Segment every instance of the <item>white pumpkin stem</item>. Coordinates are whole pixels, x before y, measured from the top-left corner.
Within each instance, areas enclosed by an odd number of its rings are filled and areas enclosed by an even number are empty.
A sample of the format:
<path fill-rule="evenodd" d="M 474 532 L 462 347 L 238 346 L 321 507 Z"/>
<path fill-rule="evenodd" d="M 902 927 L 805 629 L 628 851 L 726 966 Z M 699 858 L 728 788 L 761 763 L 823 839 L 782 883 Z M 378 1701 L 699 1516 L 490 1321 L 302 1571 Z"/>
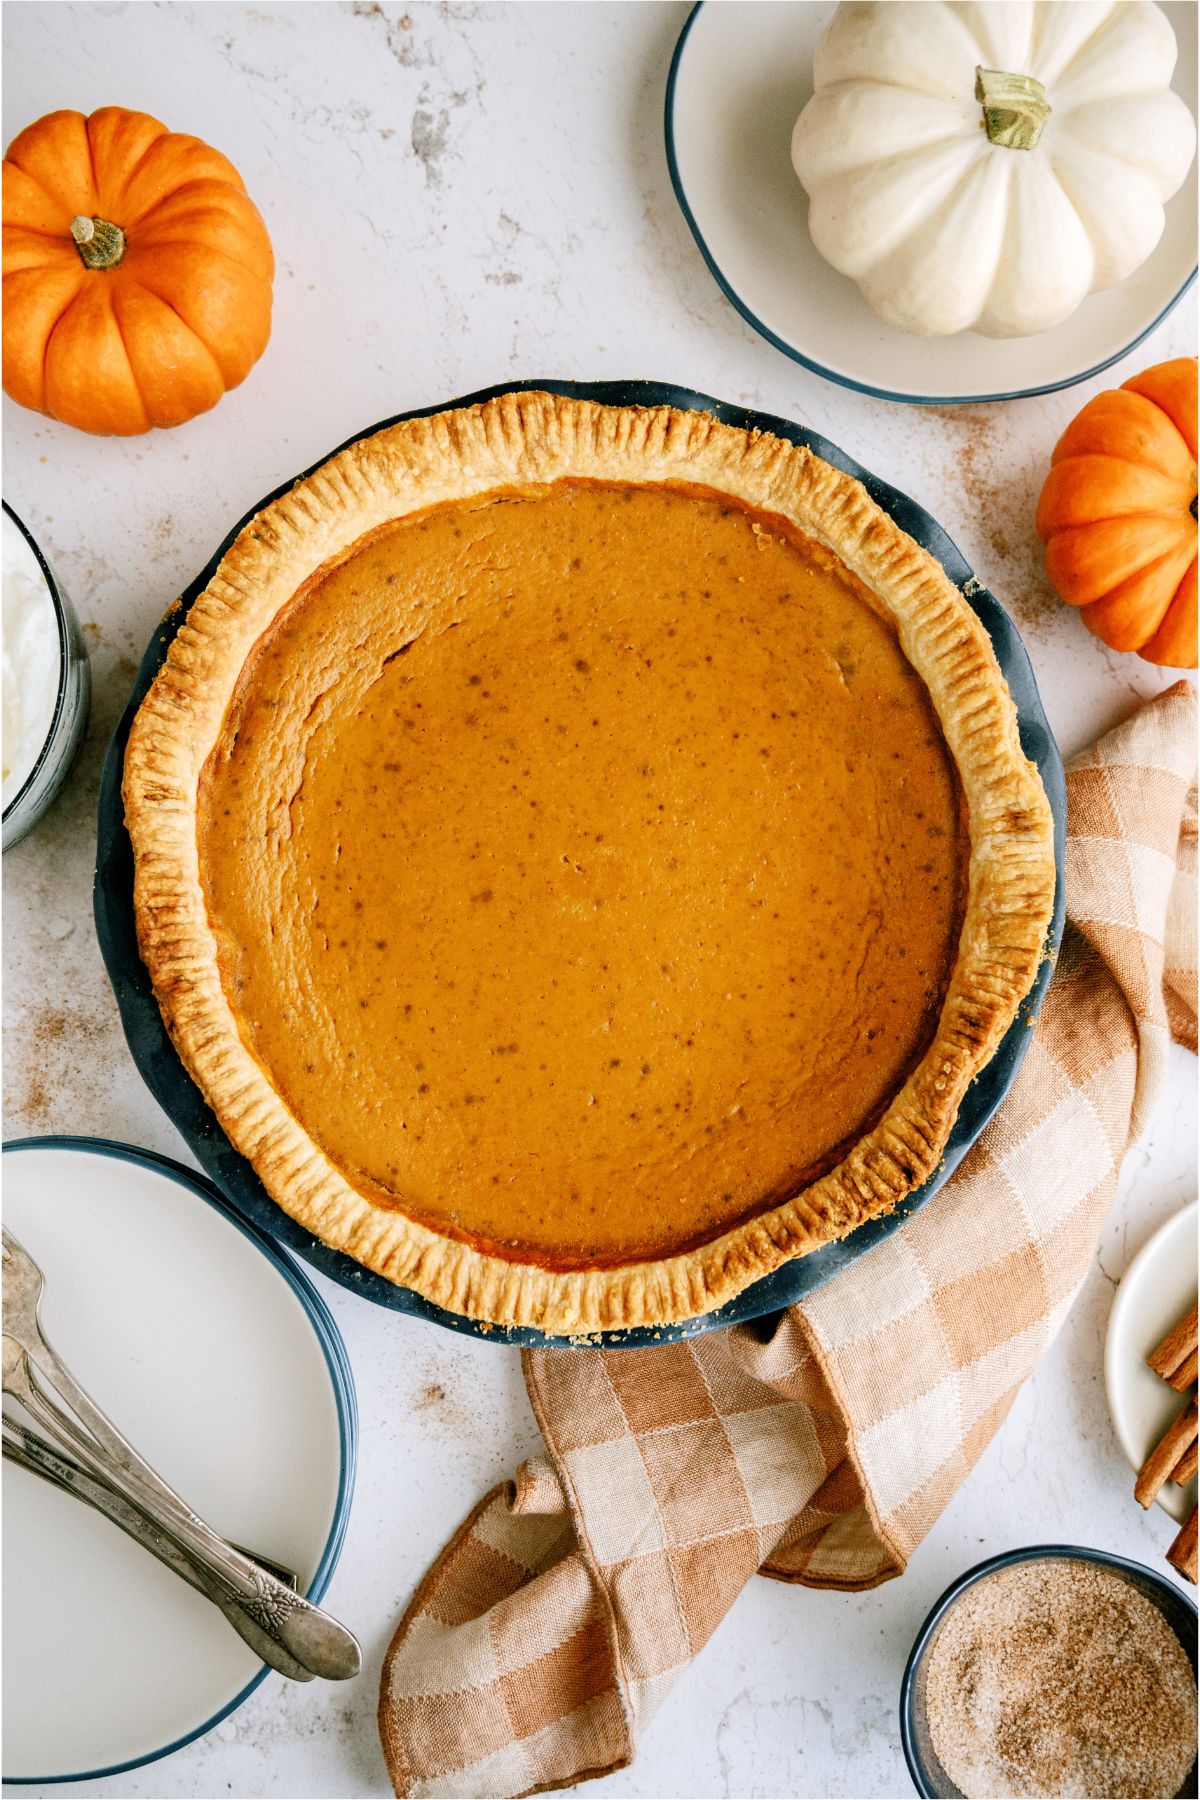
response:
<path fill-rule="evenodd" d="M 1035 148 L 1051 112 L 1043 86 L 1035 77 L 976 67 L 975 97 L 983 106 L 983 124 L 990 142 L 1010 149 L 1031 150 Z"/>
<path fill-rule="evenodd" d="M 71 234 L 81 259 L 87 268 L 101 271 L 113 268 L 122 260 L 126 246 L 126 237 L 122 228 L 101 218 L 78 214 L 71 222 Z"/>

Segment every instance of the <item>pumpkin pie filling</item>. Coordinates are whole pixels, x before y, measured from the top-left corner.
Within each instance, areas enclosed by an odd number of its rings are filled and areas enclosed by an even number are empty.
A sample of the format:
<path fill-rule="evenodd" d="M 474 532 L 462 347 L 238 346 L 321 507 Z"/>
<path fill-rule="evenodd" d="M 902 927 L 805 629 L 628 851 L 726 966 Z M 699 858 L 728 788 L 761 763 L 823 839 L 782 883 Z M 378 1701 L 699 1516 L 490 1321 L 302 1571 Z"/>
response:
<path fill-rule="evenodd" d="M 959 940 L 969 851 L 962 789 L 928 692 L 902 650 L 890 615 L 839 561 L 780 518 L 703 488 L 564 480 L 433 506 L 362 538 L 340 563 L 320 569 L 275 617 L 248 657 L 201 778 L 197 828 L 203 898 L 240 1036 L 304 1130 L 361 1196 L 495 1255 L 560 1270 L 615 1266 L 681 1252 L 767 1210 L 827 1170 L 883 1112 L 933 1038 Z"/>

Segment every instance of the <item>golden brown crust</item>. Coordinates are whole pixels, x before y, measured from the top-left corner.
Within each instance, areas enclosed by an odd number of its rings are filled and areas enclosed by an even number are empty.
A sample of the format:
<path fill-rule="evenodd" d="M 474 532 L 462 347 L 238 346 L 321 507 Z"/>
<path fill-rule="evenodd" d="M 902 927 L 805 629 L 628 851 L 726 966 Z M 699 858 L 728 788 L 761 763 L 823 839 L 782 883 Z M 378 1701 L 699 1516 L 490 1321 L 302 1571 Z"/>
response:
<path fill-rule="evenodd" d="M 343 451 L 256 516 L 235 542 L 192 608 L 134 722 L 125 759 L 124 801 L 136 861 L 135 904 L 140 948 L 175 1046 L 236 1148 L 251 1161 L 272 1198 L 325 1242 L 443 1307 L 479 1320 L 573 1334 L 676 1321 L 709 1312 L 790 1258 L 815 1249 L 892 1207 L 935 1171 L 966 1087 L 993 1053 L 1033 980 L 1050 922 L 1055 884 L 1052 817 L 1039 777 L 1020 749 L 1015 710 L 984 628 L 940 566 L 872 502 L 861 485 L 800 447 L 721 425 L 706 413 L 607 407 L 541 393 L 523 393 L 391 427 Z M 970 812 L 970 889 L 959 952 L 934 1041 L 876 1126 L 826 1175 L 783 1204 L 686 1255 L 613 1269 L 557 1272 L 501 1260 L 372 1204 L 349 1185 L 289 1111 L 244 1043 L 220 981 L 200 880 L 196 834 L 197 785 L 248 651 L 313 571 L 345 556 L 364 534 L 417 508 L 514 485 L 539 484 L 565 477 L 699 483 L 786 518 L 834 552 L 890 608 L 911 661 L 927 684 L 961 777 Z"/>

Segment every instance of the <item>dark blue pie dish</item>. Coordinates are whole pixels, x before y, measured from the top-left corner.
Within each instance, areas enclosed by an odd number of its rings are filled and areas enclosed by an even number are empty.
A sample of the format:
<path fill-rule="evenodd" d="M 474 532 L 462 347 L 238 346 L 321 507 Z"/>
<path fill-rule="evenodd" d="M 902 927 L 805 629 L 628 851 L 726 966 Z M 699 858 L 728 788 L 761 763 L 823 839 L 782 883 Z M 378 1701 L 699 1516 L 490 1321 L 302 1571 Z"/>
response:
<path fill-rule="evenodd" d="M 984 623 L 1016 706 L 1022 746 L 1041 774 L 1054 816 L 1057 881 L 1054 912 L 1037 978 L 996 1053 L 968 1090 L 937 1172 L 892 1213 L 864 1224 L 850 1236 L 785 1265 L 715 1312 L 679 1324 L 606 1334 L 591 1341 L 617 1346 L 660 1343 L 776 1312 L 822 1284 L 895 1230 L 948 1179 L 1006 1096 L 1028 1047 L 1031 1025 L 1050 979 L 1064 920 L 1065 791 L 1060 757 L 1040 702 L 1029 659 L 1013 624 L 996 599 L 980 585 L 957 549 L 929 514 L 818 434 L 784 419 L 720 402 L 691 390 L 653 381 L 571 382 L 533 380 L 506 384 L 379 421 L 338 449 L 392 424 L 513 392 L 540 390 L 617 406 L 663 406 L 704 411 L 737 428 L 767 432 L 803 446 L 862 481 L 874 500 L 939 561 Z M 443 1310 L 319 1242 L 270 1198 L 248 1161 L 235 1152 L 173 1048 L 138 951 L 133 908 L 133 860 L 121 800 L 122 767 L 130 726 L 180 624 L 240 531 L 266 505 L 292 487 L 291 480 L 250 507 L 155 632 L 106 755 L 100 794 L 94 908 L 99 941 L 134 1060 L 148 1086 L 233 1208 L 336 1282 L 384 1306 L 503 1344 L 538 1345 L 568 1342 L 531 1329 L 492 1327 Z"/>

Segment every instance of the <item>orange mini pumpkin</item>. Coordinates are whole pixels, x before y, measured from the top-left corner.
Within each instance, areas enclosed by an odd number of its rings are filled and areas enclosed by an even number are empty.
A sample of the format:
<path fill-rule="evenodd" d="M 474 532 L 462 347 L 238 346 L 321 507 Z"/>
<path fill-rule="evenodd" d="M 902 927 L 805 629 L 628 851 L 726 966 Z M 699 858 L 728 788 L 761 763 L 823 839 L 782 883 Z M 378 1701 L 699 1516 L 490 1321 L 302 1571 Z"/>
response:
<path fill-rule="evenodd" d="M 1197 363 L 1193 357 L 1161 363 L 1089 401 L 1056 444 L 1037 510 L 1037 530 L 1046 547 L 1046 572 L 1061 598 L 1079 608 L 1089 629 L 1118 651 L 1134 650 L 1155 664 L 1192 668 L 1197 665 Z"/>
<path fill-rule="evenodd" d="M 176 134 L 146 114 L 108 106 L 89 115 L 64 110 L 47 115 L 21 132 L 8 149 L 3 168 L 3 387 L 19 403 L 91 433 L 127 435 L 178 424 L 209 408 L 245 377 L 269 341 L 274 260 L 266 229 L 236 170 L 225 157 L 195 137 Z"/>

